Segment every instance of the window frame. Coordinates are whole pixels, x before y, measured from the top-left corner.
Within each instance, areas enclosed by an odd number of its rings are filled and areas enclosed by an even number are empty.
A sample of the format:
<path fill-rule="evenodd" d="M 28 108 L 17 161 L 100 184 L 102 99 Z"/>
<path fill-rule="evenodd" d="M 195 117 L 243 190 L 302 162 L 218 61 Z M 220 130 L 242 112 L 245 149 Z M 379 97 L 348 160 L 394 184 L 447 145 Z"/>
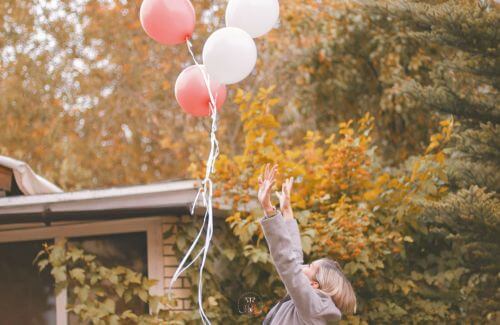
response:
<path fill-rule="evenodd" d="M 164 281 L 163 253 L 162 250 L 163 242 L 162 225 L 167 217 L 148 217 L 146 218 L 134 218 L 114 220 L 77 222 L 60 225 L 42 226 L 20 229 L 0 231 L 0 243 L 10 243 L 26 241 L 53 239 L 56 243 L 64 238 L 107 235 L 138 232 L 146 232 L 148 273 L 149 278 L 159 280 L 156 284 L 149 289 L 150 294 L 163 295 Z M 67 290 L 63 289 L 56 297 L 56 325 L 68 325 L 68 314 L 66 310 L 67 302 Z"/>

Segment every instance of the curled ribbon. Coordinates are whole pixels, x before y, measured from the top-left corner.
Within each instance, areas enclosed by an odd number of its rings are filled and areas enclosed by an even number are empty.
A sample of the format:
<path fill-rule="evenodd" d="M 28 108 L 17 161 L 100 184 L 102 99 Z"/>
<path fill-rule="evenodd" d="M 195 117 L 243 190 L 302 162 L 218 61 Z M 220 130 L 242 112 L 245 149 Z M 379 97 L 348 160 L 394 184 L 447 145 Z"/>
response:
<path fill-rule="evenodd" d="M 217 118 L 216 99 L 213 95 L 210 86 L 210 79 L 204 68 L 198 63 L 192 50 L 192 45 L 187 37 L 186 42 L 188 50 L 194 62 L 202 73 L 210 98 L 210 107 L 212 124 L 211 126 L 210 139 L 211 149 L 206 164 L 206 170 L 204 178 L 192 205 L 190 212 L 192 216 L 200 194 L 202 194 L 203 203 L 206 209 L 202 225 L 199 232 L 181 261 L 174 274 L 169 284 L 168 295 L 171 300 L 172 294 L 172 285 L 185 270 L 187 270 L 203 253 L 202 261 L 200 266 L 198 292 L 198 300 L 199 310 L 203 324 L 212 324 L 206 315 L 202 305 L 203 277 L 203 271 L 206 259 L 213 233 L 213 215 L 212 196 L 213 184 L 209 174 L 215 173 L 215 163 L 219 153 L 219 145 L 216 137 L 217 125 Z M 205 227 L 207 223 L 206 230 L 205 242 L 203 246 L 191 262 L 185 266 L 184 265 L 199 241 Z"/>

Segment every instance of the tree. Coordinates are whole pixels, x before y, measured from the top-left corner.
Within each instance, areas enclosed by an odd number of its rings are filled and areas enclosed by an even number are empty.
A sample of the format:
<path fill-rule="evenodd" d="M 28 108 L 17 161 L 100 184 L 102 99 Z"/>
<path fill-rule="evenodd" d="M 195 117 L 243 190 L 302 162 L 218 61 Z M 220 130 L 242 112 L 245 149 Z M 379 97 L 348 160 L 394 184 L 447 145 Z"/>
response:
<path fill-rule="evenodd" d="M 352 281 L 360 301 L 359 314 L 348 319 L 353 322 L 365 321 L 380 322 L 408 319 L 419 321 L 432 318 L 426 316 L 430 308 L 436 309 L 436 313 L 442 312 L 444 303 L 414 302 L 419 289 L 411 279 L 413 269 L 409 265 L 406 248 L 415 240 L 407 234 L 409 226 L 414 224 L 417 215 L 421 209 L 415 202 L 424 199 L 438 199 L 446 193 L 446 175 L 442 172 L 445 156 L 441 146 L 450 139 L 453 123 L 447 120 L 441 122 L 441 131 L 433 136 L 425 154 L 407 161 L 407 168 L 390 169 L 377 153 L 372 136 L 374 118 L 367 114 L 359 120 L 340 123 L 338 133 L 328 134 L 311 131 L 299 142 L 289 143 L 277 137 L 280 124 L 272 113 L 279 101 L 272 96 L 273 86 L 255 94 L 239 91 L 234 100 L 239 104 L 245 139 L 243 153 L 232 156 L 221 154 L 216 167 L 214 196 L 232 206 L 232 214 L 226 219 L 236 239 L 226 235 L 227 241 L 232 243 L 225 249 L 218 249 L 218 254 L 225 255 L 230 251 L 244 251 L 244 257 L 232 258 L 228 266 L 242 283 L 237 292 L 253 291 L 264 297 L 263 310 L 267 311 L 284 292 L 278 276 L 272 266 L 258 221 L 262 217 L 260 208 L 255 202 L 259 167 L 268 162 L 280 164 L 278 184 L 284 177 L 294 176 L 296 180 L 292 201 L 302 232 L 302 242 L 306 257 L 312 260 L 327 256 L 344 264 L 344 270 Z M 192 163 L 191 170 L 196 178 L 204 173 L 200 164 Z M 215 284 L 207 289 L 212 296 L 222 287 L 218 279 Z"/>
<path fill-rule="evenodd" d="M 140 1 L 57 1 L 57 15 L 49 4 L 29 0 L 11 1 L 0 4 L 0 48 L 4 54 L 2 60 L 0 114 L 1 153 L 28 162 L 36 171 L 67 190 L 152 182 L 157 180 L 188 177 L 187 167 L 190 163 L 207 157 L 209 119 L 192 118 L 183 113 L 174 100 L 173 88 L 177 75 L 191 60 L 184 46 L 161 46 L 149 38 L 141 28 L 138 17 Z M 360 118 L 369 110 L 375 118 L 377 144 L 390 152 L 395 149 L 404 157 L 425 147 L 429 127 L 434 130 L 438 125 L 424 113 L 408 108 L 398 94 L 399 84 L 390 79 L 394 73 L 404 79 L 406 72 L 425 76 L 431 53 L 420 53 L 413 42 L 401 49 L 397 46 L 400 37 L 409 42 L 402 31 L 386 37 L 370 22 L 372 18 L 342 1 L 330 0 L 321 2 L 293 0 L 282 6 L 279 27 L 257 40 L 259 59 L 254 73 L 237 87 L 256 93 L 260 87 L 275 84 L 277 97 L 288 99 L 281 109 L 273 112 L 283 127 L 278 132 L 285 137 L 300 141 L 308 130 L 334 132 L 340 121 Z M 244 135 L 237 109 L 232 100 L 236 90 L 230 87 L 228 99 L 220 115 L 218 137 L 225 153 L 234 154 L 243 151 Z M 214 29 L 222 27 L 226 1 L 194 1 L 198 21 L 193 39 L 195 53 L 200 54 L 204 40 Z M 365 42 L 367 48 L 355 58 L 346 50 Z M 342 87 L 319 88 L 318 80 L 324 80 L 328 86 L 343 83 Z M 330 63 L 336 60 L 350 62 L 348 66 L 337 65 L 333 69 Z M 369 92 L 353 102 L 349 99 L 365 91 Z M 368 80 L 366 88 L 359 90 L 360 80 Z M 373 43 L 367 42 L 364 35 L 373 35 Z M 370 65 L 374 66 L 379 78 L 374 78 Z"/>
<path fill-rule="evenodd" d="M 259 214 L 252 201 L 258 166 L 271 161 L 281 163 L 283 176 L 296 176 L 299 181 L 293 202 L 304 234 L 302 238 L 307 257 L 314 258 L 328 254 L 342 262 L 359 295 L 361 313 L 348 321 L 382 323 L 397 321 L 410 323 L 458 321 L 465 319 L 472 322 L 494 321 L 498 314 L 498 183 L 499 146 L 498 71 L 498 5 L 490 1 L 383 1 L 352 4 L 334 0 L 291 1 L 282 7 L 280 27 L 258 42 L 260 59 L 255 74 L 241 85 L 241 90 L 231 91 L 220 120 L 218 134 L 223 154 L 219 157 L 215 180 L 217 198 L 233 205 L 234 211 L 227 221 L 231 231 L 220 225 L 226 241 L 217 242 L 216 251 L 243 282 L 239 284 L 217 274 L 215 257 L 210 255 L 207 276 L 211 317 L 230 323 L 241 319 L 231 304 L 235 298 L 220 288 L 226 284 L 232 293 L 255 287 L 264 295 L 264 311 L 284 292 L 270 262 L 257 221 Z M 181 65 L 191 63 L 184 48 L 158 46 L 144 34 L 137 19 L 139 1 L 59 1 L 58 10 L 26 0 L 0 3 L 0 46 L 2 53 L 0 116 L 1 153 L 28 161 L 35 170 L 68 189 L 148 182 L 173 177 L 202 176 L 206 153 L 207 120 L 193 119 L 184 115 L 171 99 L 172 87 Z M 207 17 L 193 38 L 197 50 L 210 31 L 223 25 L 224 1 L 194 3 L 201 17 Z M 178 237 L 179 255 L 192 234 Z M 276 83 L 277 87 L 259 89 Z"/>
<path fill-rule="evenodd" d="M 189 160 L 206 156 L 208 119 L 198 119 L 185 115 L 175 101 L 172 89 L 177 76 L 186 64 L 191 64 L 191 58 L 183 45 L 167 47 L 157 44 L 146 35 L 139 23 L 140 1 L 76 1 L 62 0 L 52 4 L 28 0 L 16 1 L 3 1 L 0 5 L 0 47 L 2 54 L 0 81 L 0 135 L 2 139 L 0 154 L 26 161 L 38 172 L 67 190 L 129 184 L 145 183 L 160 180 L 186 177 Z M 196 52 L 200 53 L 202 42 L 219 21 L 210 19 L 198 25 L 193 40 Z M 218 134 L 221 140 L 234 138 L 231 120 L 235 115 L 229 107 L 225 107 Z M 203 17 L 220 16 L 221 10 L 214 10 L 211 2 L 198 0 L 195 4 L 199 20 Z"/>
<path fill-rule="evenodd" d="M 500 41 L 497 27 L 500 21 L 497 4 L 492 1 L 446 1 L 438 4 L 412 3 L 396 1 L 390 1 L 385 3 L 369 4 L 367 10 L 388 14 L 409 28 L 411 37 L 420 42 L 422 46 L 437 46 L 439 56 L 430 74 L 431 84 L 425 84 L 417 79 L 406 80 L 403 90 L 414 100 L 419 109 L 433 111 L 440 114 L 452 114 L 461 125 L 447 150 L 450 156 L 446 170 L 449 182 L 450 193 L 435 202 L 422 201 L 422 212 L 418 219 L 426 225 L 426 232 L 417 231 L 419 244 L 410 251 L 410 259 L 415 267 L 431 278 L 432 290 L 421 295 L 427 299 L 439 299 L 449 304 L 448 311 L 453 317 L 479 323 L 498 320 L 500 309 L 498 283 L 500 244 L 500 203 L 498 194 L 500 179 L 498 172 L 500 165 L 500 144 L 499 67 L 498 62 Z"/>
<path fill-rule="evenodd" d="M 269 37 L 268 46 L 274 46 L 275 62 L 282 62 L 274 69 L 275 79 L 271 83 L 277 85 L 277 96 L 288 99 L 284 109 L 289 113 L 279 120 L 285 125 L 289 136 L 300 136 L 311 130 L 321 130 L 326 133 L 335 132 L 338 123 L 350 119 L 358 119 L 368 112 L 375 117 L 375 139 L 385 158 L 395 164 L 423 150 L 430 135 L 439 129 L 434 112 L 415 109 L 413 101 L 402 93 L 401 89 L 404 81 L 410 78 L 416 78 L 425 84 L 429 81 L 429 73 L 434 63 L 435 50 L 428 46 L 423 46 L 407 34 L 407 27 L 383 13 L 373 13 L 351 1 L 328 0 L 324 1 L 292 1 L 288 3 L 282 15 L 280 38 Z M 303 123 L 290 122 L 293 113 L 298 114 Z M 301 133 L 291 131 L 298 129 Z"/>

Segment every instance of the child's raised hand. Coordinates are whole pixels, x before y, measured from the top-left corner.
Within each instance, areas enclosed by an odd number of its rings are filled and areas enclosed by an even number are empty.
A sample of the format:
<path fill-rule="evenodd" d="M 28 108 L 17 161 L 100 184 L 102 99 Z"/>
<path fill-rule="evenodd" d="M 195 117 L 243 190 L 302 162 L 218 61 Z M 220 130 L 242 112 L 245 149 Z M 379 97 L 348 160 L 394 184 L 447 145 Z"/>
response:
<path fill-rule="evenodd" d="M 276 193 L 279 199 L 280 203 L 280 209 L 284 214 L 284 215 L 292 211 L 291 206 L 291 191 L 294 179 L 292 176 L 291 178 L 287 178 L 283 184 L 282 185 L 282 189 L 281 193 L 277 192 Z"/>
<path fill-rule="evenodd" d="M 270 170 L 268 162 L 265 167 L 264 174 L 258 177 L 259 188 L 258 193 L 258 199 L 266 213 L 266 214 L 270 213 L 274 211 L 274 207 L 271 202 L 271 191 L 276 181 L 275 176 L 278 167 L 276 163 Z"/>

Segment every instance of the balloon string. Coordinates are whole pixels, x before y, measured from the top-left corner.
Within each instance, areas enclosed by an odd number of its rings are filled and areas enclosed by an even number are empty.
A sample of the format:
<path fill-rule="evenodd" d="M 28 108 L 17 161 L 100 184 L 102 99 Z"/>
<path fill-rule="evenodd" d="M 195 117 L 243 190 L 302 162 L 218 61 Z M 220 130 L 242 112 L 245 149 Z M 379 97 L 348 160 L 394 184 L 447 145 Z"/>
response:
<path fill-rule="evenodd" d="M 192 45 L 187 37 L 186 42 L 188 50 L 194 62 L 200 70 L 209 94 L 210 100 L 209 104 L 212 121 L 210 135 L 210 152 L 206 164 L 206 170 L 204 178 L 196 196 L 190 211 L 192 216 L 201 192 L 202 198 L 206 209 L 202 226 L 187 252 L 184 256 L 176 270 L 170 282 L 168 292 L 169 297 L 171 298 L 172 285 L 185 270 L 186 270 L 203 254 L 199 275 L 198 294 L 198 302 L 200 315 L 204 324 L 211 324 L 203 309 L 202 302 L 203 280 L 203 272 L 213 233 L 213 213 L 212 204 L 213 184 L 210 178 L 210 174 L 215 172 L 215 163 L 219 153 L 219 145 L 216 137 L 217 125 L 217 114 L 216 101 L 218 93 L 214 98 L 211 90 L 210 83 L 210 79 L 205 70 L 197 61 L 192 50 Z M 184 265 L 199 241 L 205 227 L 206 222 L 207 224 L 205 242 L 202 248 L 191 262 L 185 266 Z"/>

